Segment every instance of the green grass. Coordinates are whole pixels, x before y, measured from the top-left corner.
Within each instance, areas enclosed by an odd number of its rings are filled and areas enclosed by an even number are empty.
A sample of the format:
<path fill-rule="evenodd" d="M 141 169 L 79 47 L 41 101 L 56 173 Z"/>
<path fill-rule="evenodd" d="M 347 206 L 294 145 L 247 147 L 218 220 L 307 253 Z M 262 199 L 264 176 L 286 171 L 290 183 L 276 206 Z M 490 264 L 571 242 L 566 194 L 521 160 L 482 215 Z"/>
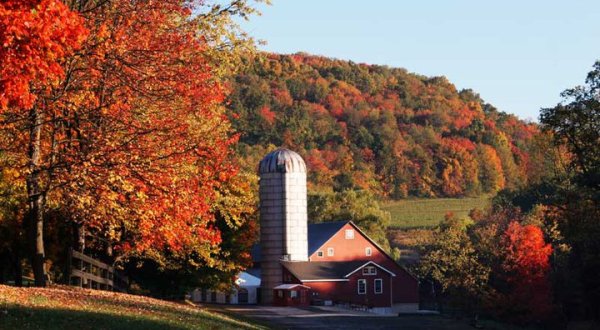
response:
<path fill-rule="evenodd" d="M 440 223 L 444 218 L 447 213 L 452 212 L 455 216 L 462 217 L 466 217 L 471 209 L 477 208 L 482 209 L 486 208 L 490 202 L 490 196 L 483 196 L 474 198 L 449 198 L 427 199 L 413 199 L 385 202 L 382 206 L 383 209 L 390 212 L 392 220 L 391 227 L 396 228 L 421 228 L 432 227 Z"/>
<path fill-rule="evenodd" d="M 245 319 L 241 320 L 237 318 L 205 310 L 189 304 L 165 301 L 139 296 L 103 291 L 97 291 L 61 286 L 50 288 L 18 288 L 0 285 L 0 329 L 17 329 L 21 330 L 36 329 L 124 329 L 128 330 L 147 329 L 264 329 L 265 327 Z"/>

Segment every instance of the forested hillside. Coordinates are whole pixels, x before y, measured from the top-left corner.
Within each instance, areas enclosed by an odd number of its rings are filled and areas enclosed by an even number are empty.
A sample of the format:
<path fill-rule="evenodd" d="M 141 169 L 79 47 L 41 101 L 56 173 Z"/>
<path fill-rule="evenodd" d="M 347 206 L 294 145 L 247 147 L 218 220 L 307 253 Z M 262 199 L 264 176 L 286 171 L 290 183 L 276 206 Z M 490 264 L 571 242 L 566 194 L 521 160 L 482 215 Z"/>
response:
<path fill-rule="evenodd" d="M 309 166 L 309 180 L 313 191 L 341 190 L 349 188 L 367 189 L 381 196 L 399 198 L 410 196 L 431 197 L 475 196 L 485 193 L 494 193 L 504 188 L 514 189 L 539 180 L 544 174 L 541 164 L 545 163 L 543 152 L 539 146 L 547 143 L 547 138 L 540 135 L 537 126 L 500 111 L 485 102 L 472 90 L 459 90 L 444 77 L 427 77 L 407 72 L 403 69 L 362 64 L 302 54 L 290 55 L 268 54 L 249 63 L 248 68 L 234 78 L 229 102 L 234 127 L 241 135 L 239 150 L 250 170 L 270 147 L 286 146 L 300 152 Z"/>

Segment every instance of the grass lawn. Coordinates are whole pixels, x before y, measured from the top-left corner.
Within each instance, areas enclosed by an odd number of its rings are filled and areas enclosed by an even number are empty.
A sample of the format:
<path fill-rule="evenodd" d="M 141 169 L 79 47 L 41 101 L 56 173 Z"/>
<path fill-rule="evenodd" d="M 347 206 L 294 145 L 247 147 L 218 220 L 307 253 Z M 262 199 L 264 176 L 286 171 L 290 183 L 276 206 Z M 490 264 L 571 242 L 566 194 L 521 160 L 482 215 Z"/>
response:
<path fill-rule="evenodd" d="M 457 217 L 466 217 L 472 208 L 478 208 L 483 209 L 489 205 L 490 201 L 489 195 L 475 198 L 449 198 L 427 199 L 413 199 L 387 202 L 383 203 L 382 208 L 391 213 L 392 222 L 391 227 L 396 228 L 417 228 L 432 227 L 440 223 L 448 212 L 453 212 Z"/>
<path fill-rule="evenodd" d="M 50 288 L 19 288 L 0 285 L 0 329 L 17 329 L 21 330 L 34 329 L 124 329 L 130 330 L 143 329 L 266 329 L 256 323 L 238 319 L 208 311 L 182 303 L 170 302 L 145 297 L 105 291 L 98 291 L 62 286 L 58 286 Z"/>

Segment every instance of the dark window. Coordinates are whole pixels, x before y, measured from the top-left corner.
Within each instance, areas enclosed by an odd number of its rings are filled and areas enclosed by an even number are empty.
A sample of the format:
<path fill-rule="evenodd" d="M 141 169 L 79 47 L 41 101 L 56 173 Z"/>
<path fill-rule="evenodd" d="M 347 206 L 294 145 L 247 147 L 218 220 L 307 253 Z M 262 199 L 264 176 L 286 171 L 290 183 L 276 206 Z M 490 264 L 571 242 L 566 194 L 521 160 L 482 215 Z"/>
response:
<path fill-rule="evenodd" d="M 374 284 L 374 292 L 377 294 L 381 294 L 383 292 L 382 285 L 382 279 L 375 279 Z"/>
<path fill-rule="evenodd" d="M 358 282 L 358 294 L 366 294 L 366 280 L 364 279 L 359 279 Z"/>
<path fill-rule="evenodd" d="M 362 273 L 364 275 L 376 275 L 377 273 L 376 268 L 373 266 L 368 266 L 363 268 Z"/>

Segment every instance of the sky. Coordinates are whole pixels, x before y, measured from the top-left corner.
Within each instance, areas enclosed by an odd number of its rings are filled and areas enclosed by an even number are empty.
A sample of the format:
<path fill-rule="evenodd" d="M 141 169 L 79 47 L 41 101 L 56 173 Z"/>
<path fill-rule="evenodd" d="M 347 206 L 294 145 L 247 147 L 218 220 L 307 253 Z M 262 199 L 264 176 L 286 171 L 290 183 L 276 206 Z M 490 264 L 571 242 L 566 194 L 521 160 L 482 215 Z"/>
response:
<path fill-rule="evenodd" d="M 286 54 L 301 52 L 349 60 L 359 63 L 377 64 L 405 68 L 409 71 L 428 76 L 445 76 L 460 89 L 471 88 L 487 102 L 506 112 L 516 114 L 523 119 L 537 121 L 540 108 L 553 106 L 561 101 L 560 94 L 563 90 L 583 83 L 594 62 L 600 58 L 600 0 L 544 1 L 532 0 L 475 1 L 471 0 L 272 0 L 272 6 L 258 5 L 263 14 L 241 25 L 252 36 L 267 42 L 261 49 L 271 52 Z"/>

